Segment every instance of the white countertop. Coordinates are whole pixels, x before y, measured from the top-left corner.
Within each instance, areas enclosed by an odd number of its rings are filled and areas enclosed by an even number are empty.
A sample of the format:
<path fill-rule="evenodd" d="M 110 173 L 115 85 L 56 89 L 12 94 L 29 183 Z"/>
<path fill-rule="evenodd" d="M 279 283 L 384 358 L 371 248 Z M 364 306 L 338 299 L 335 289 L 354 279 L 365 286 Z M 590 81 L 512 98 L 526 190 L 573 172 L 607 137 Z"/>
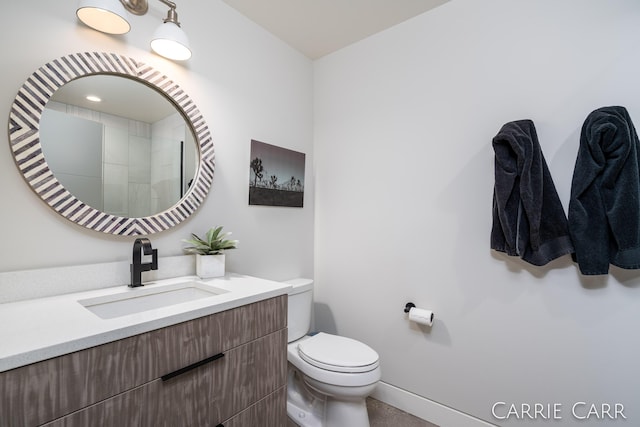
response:
<path fill-rule="evenodd" d="M 146 332 L 288 293 L 292 286 L 288 284 L 231 273 L 219 278 L 201 280 L 194 275 L 145 283 L 145 289 L 192 280 L 201 282 L 229 291 L 223 294 L 109 319 L 102 319 L 80 304 L 78 300 L 136 291 L 124 286 L 0 304 L 0 372 Z"/>

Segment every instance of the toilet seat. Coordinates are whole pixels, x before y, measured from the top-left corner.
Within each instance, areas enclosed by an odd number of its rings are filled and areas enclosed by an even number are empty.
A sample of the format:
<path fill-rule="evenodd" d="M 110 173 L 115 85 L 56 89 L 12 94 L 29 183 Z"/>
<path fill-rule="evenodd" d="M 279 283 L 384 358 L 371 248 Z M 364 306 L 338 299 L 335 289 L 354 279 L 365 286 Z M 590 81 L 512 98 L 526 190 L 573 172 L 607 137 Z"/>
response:
<path fill-rule="evenodd" d="M 308 382 L 308 377 L 329 385 L 345 387 L 350 388 L 368 386 L 377 383 L 381 378 L 381 369 L 379 365 L 369 371 L 358 373 L 347 373 L 328 370 L 313 365 L 302 358 L 299 350 L 299 346 L 308 340 L 313 340 L 316 336 L 311 336 L 305 335 L 305 336 L 287 345 L 287 359 L 290 364 L 301 372 L 305 378 L 305 382 Z"/>
<path fill-rule="evenodd" d="M 375 351 L 365 344 L 353 339 L 321 332 L 301 342 L 298 346 L 298 352 L 301 358 L 308 363 L 318 368 L 330 371 L 344 373 L 360 373 L 372 371 L 378 367 L 379 363 L 379 356 Z"/>

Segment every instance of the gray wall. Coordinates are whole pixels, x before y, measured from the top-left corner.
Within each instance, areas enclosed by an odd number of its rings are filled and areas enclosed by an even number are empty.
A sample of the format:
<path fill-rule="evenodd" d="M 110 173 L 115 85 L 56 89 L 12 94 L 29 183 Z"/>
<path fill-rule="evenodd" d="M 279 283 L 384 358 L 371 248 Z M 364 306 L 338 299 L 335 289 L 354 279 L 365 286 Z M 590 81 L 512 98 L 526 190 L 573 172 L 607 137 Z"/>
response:
<path fill-rule="evenodd" d="M 314 63 L 314 120 L 316 175 L 316 326 L 370 343 L 380 353 L 384 382 L 450 407 L 502 425 L 640 425 L 640 374 L 638 334 L 640 327 L 640 271 L 611 270 L 610 276 L 589 278 L 581 276 L 568 255 L 540 269 L 489 250 L 493 180 L 492 138 L 505 122 L 526 118 L 534 120 L 545 156 L 566 209 L 582 123 L 590 112 L 604 105 L 626 105 L 637 127 L 640 123 L 640 25 L 640 3 L 635 0 L 453 0 L 427 13 Z M 495 420 L 490 407 L 499 400 L 517 404 L 563 404 L 562 421 Z M 625 404 L 628 421 L 580 421 L 571 416 L 571 406 L 578 401 Z M 408 300 L 435 311 L 435 323 L 431 329 L 408 323 L 402 308 Z"/>

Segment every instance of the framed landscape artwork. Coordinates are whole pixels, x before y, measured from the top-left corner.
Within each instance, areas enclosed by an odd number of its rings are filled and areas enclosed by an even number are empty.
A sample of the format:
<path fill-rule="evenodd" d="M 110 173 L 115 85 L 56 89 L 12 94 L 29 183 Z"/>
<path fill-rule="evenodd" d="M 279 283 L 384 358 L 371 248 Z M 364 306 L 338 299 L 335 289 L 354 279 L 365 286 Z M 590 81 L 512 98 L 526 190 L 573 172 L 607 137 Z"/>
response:
<path fill-rule="evenodd" d="M 290 207 L 303 207 L 305 167 L 305 154 L 257 141 L 252 139 L 251 144 L 250 179 L 249 190 L 249 205 L 283 206 Z"/>

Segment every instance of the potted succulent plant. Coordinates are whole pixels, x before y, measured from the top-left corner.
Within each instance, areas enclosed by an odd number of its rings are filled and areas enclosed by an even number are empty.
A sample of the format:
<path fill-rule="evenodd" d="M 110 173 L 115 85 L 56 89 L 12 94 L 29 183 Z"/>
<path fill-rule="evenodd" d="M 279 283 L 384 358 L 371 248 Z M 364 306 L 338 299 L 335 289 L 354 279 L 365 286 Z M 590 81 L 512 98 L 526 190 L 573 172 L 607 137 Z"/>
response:
<path fill-rule="evenodd" d="M 183 241 L 192 245 L 184 248 L 185 254 L 196 254 L 196 274 L 201 278 L 208 278 L 224 276 L 225 272 L 225 256 L 224 251 L 237 248 L 238 240 L 230 240 L 226 238 L 232 233 L 222 233 L 223 226 L 218 226 L 210 229 L 206 234 L 204 239 L 192 233 L 192 238 L 183 240 Z"/>

